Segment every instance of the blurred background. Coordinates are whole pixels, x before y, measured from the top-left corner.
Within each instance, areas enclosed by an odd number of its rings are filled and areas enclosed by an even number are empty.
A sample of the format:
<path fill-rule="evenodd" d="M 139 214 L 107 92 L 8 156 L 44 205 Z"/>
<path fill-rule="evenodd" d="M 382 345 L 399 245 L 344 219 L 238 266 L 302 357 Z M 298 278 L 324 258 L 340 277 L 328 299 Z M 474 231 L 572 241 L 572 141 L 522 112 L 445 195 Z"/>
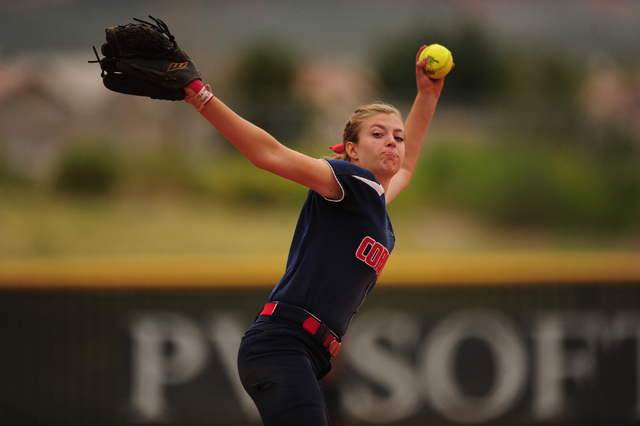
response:
<path fill-rule="evenodd" d="M 558 248 L 563 249 L 637 249 L 640 243 L 639 84 L 637 47 L 640 7 L 634 1 L 365 1 L 312 3 L 277 1 L 27 1 L 2 1 L 0 10 L 0 163 L 1 213 L 0 256 L 24 256 L 132 253 L 185 253 L 248 249 L 237 229 L 250 230 L 254 249 L 287 249 L 291 224 L 307 191 L 251 168 L 215 130 L 183 104 L 120 96 L 103 88 L 92 49 L 104 43 L 104 28 L 151 15 L 165 20 L 183 48 L 190 54 L 217 96 L 247 118 L 271 132 L 284 143 L 317 157 L 330 154 L 327 147 L 340 140 L 345 121 L 357 106 L 378 99 L 393 103 L 406 114 L 416 93 L 412 64 L 419 46 L 439 42 L 452 50 L 457 69 L 450 75 L 426 142 L 418 173 L 409 191 L 390 207 L 399 236 L 398 250 Z M 211 237 L 234 228 L 223 246 Z M 256 228 L 254 213 L 274 226 Z"/>
<path fill-rule="evenodd" d="M 640 415 L 638 283 L 640 279 L 640 3 L 633 0 L 402 0 L 307 1 L 281 0 L 110 0 L 1 0 L 0 5 L 0 287 L 0 412 L 14 424 L 255 424 L 255 414 L 233 380 L 234 345 L 280 275 L 306 189 L 255 169 L 187 104 L 116 95 L 103 87 L 92 46 L 104 44 L 104 28 L 152 16 L 164 20 L 221 101 L 289 146 L 315 157 L 330 155 L 329 146 L 341 141 L 343 126 L 355 107 L 379 99 L 396 105 L 406 117 L 415 96 L 414 57 L 422 44 L 440 43 L 452 51 L 456 67 L 447 78 L 411 187 L 388 208 L 398 238 L 396 262 L 354 323 L 353 346 L 327 383 L 329 403 L 342 408 L 335 424 L 585 423 L 636 422 Z M 457 353 L 455 372 L 443 361 Z M 450 371 L 436 378 L 427 371 Z"/>

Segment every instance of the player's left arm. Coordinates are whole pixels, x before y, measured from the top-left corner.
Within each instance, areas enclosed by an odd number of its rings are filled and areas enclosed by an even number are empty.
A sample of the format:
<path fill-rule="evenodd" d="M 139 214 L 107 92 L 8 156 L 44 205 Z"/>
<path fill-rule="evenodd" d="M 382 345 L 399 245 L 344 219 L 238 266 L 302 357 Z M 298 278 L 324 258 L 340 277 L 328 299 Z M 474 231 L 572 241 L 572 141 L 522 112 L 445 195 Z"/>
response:
<path fill-rule="evenodd" d="M 424 70 L 426 58 L 419 60 L 419 54 L 427 46 L 423 46 L 418 52 L 416 59 L 416 78 L 418 93 L 411 110 L 405 122 L 405 155 L 402 166 L 396 175 L 392 178 L 385 196 L 388 205 L 394 198 L 408 186 L 413 176 L 426 133 L 435 111 L 444 83 L 444 79 L 433 80 L 428 77 Z"/>

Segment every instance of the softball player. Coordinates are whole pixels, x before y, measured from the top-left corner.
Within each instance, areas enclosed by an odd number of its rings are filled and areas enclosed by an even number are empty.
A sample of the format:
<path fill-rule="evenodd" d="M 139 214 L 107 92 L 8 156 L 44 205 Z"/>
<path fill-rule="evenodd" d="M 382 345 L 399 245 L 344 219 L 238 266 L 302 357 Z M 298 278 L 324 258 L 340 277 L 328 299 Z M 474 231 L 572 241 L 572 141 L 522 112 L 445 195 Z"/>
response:
<path fill-rule="evenodd" d="M 342 143 L 331 148 L 337 153 L 330 159 L 315 159 L 285 147 L 264 131 L 241 118 L 209 93 L 208 86 L 199 92 L 189 89 L 187 100 L 256 166 L 310 188 L 295 231 L 284 275 L 270 294 L 268 302 L 242 340 L 238 356 L 238 367 L 241 381 L 258 408 L 264 425 L 329 425 L 320 380 L 331 368 L 330 359 L 339 353 L 342 339 L 354 315 L 377 280 L 395 243 L 395 236 L 385 208 L 410 182 L 424 138 L 443 86 L 443 80 L 430 80 L 424 72 L 425 60 L 418 60 L 423 45 L 416 57 L 417 96 L 405 124 L 396 108 L 379 103 L 358 108 L 345 126 Z"/>

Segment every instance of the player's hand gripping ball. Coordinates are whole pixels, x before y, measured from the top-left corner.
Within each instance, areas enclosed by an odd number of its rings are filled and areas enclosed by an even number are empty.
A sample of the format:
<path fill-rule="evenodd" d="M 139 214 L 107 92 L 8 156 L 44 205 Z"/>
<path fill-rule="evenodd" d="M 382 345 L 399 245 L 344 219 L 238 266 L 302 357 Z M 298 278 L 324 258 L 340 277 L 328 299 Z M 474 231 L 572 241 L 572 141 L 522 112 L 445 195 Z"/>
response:
<path fill-rule="evenodd" d="M 425 71 L 428 76 L 433 79 L 441 79 L 449 73 L 453 65 L 453 58 L 451 52 L 446 48 L 438 44 L 431 44 L 420 53 L 419 60 L 422 60 L 425 56 L 427 59 L 425 66 Z"/>

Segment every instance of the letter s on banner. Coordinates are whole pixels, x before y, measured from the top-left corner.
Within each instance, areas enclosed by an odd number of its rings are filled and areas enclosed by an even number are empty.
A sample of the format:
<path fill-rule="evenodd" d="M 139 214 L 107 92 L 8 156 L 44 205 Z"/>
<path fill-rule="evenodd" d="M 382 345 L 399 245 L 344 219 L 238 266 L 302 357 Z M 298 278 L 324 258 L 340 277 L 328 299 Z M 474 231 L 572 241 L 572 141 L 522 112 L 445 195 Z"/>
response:
<path fill-rule="evenodd" d="M 350 368 L 385 389 L 385 396 L 374 392 L 370 385 L 356 381 L 346 386 L 343 391 L 343 406 L 350 416 L 367 422 L 384 423 L 400 420 L 415 414 L 422 406 L 421 398 L 409 360 L 405 360 L 389 351 L 380 341 L 386 340 L 395 348 L 405 348 L 415 346 L 419 340 L 420 327 L 416 320 L 404 313 L 379 310 L 364 314 L 355 321 L 350 332 L 351 339 L 343 352 Z"/>

